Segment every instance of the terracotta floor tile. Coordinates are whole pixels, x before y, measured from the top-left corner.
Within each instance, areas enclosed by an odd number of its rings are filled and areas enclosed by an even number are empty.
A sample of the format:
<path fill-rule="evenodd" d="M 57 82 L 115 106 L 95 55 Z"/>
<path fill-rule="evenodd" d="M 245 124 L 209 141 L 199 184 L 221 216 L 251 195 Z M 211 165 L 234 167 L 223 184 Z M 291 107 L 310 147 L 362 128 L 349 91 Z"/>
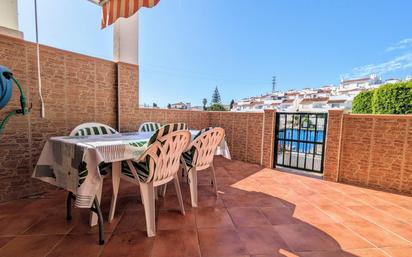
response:
<path fill-rule="evenodd" d="M 346 255 L 347 253 L 342 250 L 338 250 L 336 251 L 316 251 L 304 252 L 300 252 L 299 251 L 298 256 L 303 257 L 350 257 Z M 354 255 L 353 257 L 355 257 Z"/>
<path fill-rule="evenodd" d="M 412 225 L 409 224 L 398 220 L 390 219 L 382 219 L 378 221 L 375 223 L 390 231 L 394 233 L 411 242 L 412 242 Z"/>
<path fill-rule="evenodd" d="M 223 202 L 221 198 L 214 195 L 213 196 L 209 195 L 199 195 L 198 198 L 198 208 L 211 207 L 219 208 L 223 208 L 225 207 Z M 190 202 L 190 198 L 189 197 L 188 203 Z"/>
<path fill-rule="evenodd" d="M 388 205 L 390 206 L 377 206 L 379 209 L 392 217 L 393 217 L 402 221 L 404 221 L 412 223 L 412 209 L 409 209 L 393 205 Z"/>
<path fill-rule="evenodd" d="M 345 257 L 389 257 L 382 249 L 374 248 L 366 248 L 364 249 L 355 249 L 347 250 L 347 255 L 346 253 Z M 396 257 L 398 256 L 394 256 L 392 257 Z"/>
<path fill-rule="evenodd" d="M 112 256 L 121 257 L 131 257 L 136 256 L 137 252 L 139 257 L 151 257 L 151 254 L 155 238 L 148 238 L 146 232 L 140 231 L 132 231 L 134 232 L 129 232 L 113 234 L 109 240 L 106 244 L 100 257 L 114 257 Z"/>
<path fill-rule="evenodd" d="M 349 208 L 358 215 L 367 220 L 370 220 L 374 222 L 381 220 L 384 220 L 392 217 L 383 212 L 379 209 L 371 206 L 350 206 L 352 207 L 347 207 Z"/>
<path fill-rule="evenodd" d="M 4 246 L 5 245 L 15 237 L 10 237 L 4 236 L 6 237 L 0 237 L 0 248 Z"/>
<path fill-rule="evenodd" d="M 203 257 L 224 256 L 229 256 L 244 255 L 248 253 L 244 245 L 240 244 L 240 238 L 236 230 L 232 229 L 216 228 L 211 229 L 199 229 L 198 232 L 201 252 Z"/>
<path fill-rule="evenodd" d="M 73 228 L 68 232 L 71 234 L 97 234 L 99 230 L 97 225 L 92 227 L 90 227 L 89 223 L 90 215 L 90 211 L 87 209 L 74 209 L 73 212 L 73 219 L 72 221 L 74 224 Z M 108 223 L 107 218 L 107 214 L 103 214 L 104 220 L 104 231 L 110 233 L 114 231 L 122 216 L 120 216 L 116 215 L 114 219 L 111 223 Z M 136 213 L 137 211 L 132 210 Z"/>
<path fill-rule="evenodd" d="M 410 257 L 412 254 L 412 247 L 389 247 L 387 248 L 382 248 L 385 252 L 394 257 Z"/>
<path fill-rule="evenodd" d="M 0 256 L 5 257 L 42 257 L 52 250 L 55 245 L 61 240 L 63 236 L 59 235 L 48 235 L 46 236 L 19 236 L 8 242 L 5 246 L 0 249 Z"/>
<path fill-rule="evenodd" d="M 229 215 L 227 211 L 227 209 L 223 208 L 205 207 L 207 208 L 199 208 L 196 212 L 196 219 L 197 227 L 200 228 L 222 228 L 227 227 L 231 228 L 234 226 L 230 216 Z"/>
<path fill-rule="evenodd" d="M 155 239 L 152 253 L 152 257 L 195 257 L 200 256 L 200 252 L 197 234 L 196 230 L 192 229 L 184 229 L 180 230 L 166 230 L 158 232 Z"/>
<path fill-rule="evenodd" d="M 302 222 L 294 217 L 293 218 L 293 214 L 294 210 L 289 208 L 283 207 L 279 208 L 273 207 L 261 207 L 260 209 L 262 212 L 272 225 L 276 225 L 289 224 L 298 223 Z"/>
<path fill-rule="evenodd" d="M 251 255 L 251 257 L 299 257 L 299 255 L 295 253 L 293 253 L 289 251 L 284 249 L 280 249 L 278 253 L 267 254 L 261 255 Z"/>
<path fill-rule="evenodd" d="M 341 249 L 351 249 L 368 248 L 375 247 L 369 243 L 341 224 L 336 223 L 334 224 L 319 224 L 313 225 L 326 234 L 330 237 L 326 240 L 331 240 L 335 241 L 339 244 Z"/>
<path fill-rule="evenodd" d="M 233 207 L 256 207 L 256 203 L 255 199 L 250 195 L 253 193 L 248 193 L 240 197 L 236 195 L 222 195 L 221 197 L 225 206 L 228 208 Z"/>
<path fill-rule="evenodd" d="M 275 229 L 280 235 L 286 243 L 294 252 L 317 251 L 326 251 L 339 250 L 340 246 L 338 242 L 324 232 L 309 224 L 305 223 L 300 223 L 298 224 L 280 225 L 274 226 Z"/>
<path fill-rule="evenodd" d="M 247 207 L 240 207 L 236 208 L 228 208 L 228 211 L 236 227 L 245 227 L 262 226 L 269 225 L 270 227 L 270 223 L 268 220 L 264 215 L 258 208 L 254 207 L 249 208 Z"/>
<path fill-rule="evenodd" d="M 192 210 L 188 210 L 185 215 L 182 215 L 180 211 L 172 210 L 160 210 L 157 222 L 158 226 L 158 230 L 175 230 L 179 229 L 196 228 L 195 215 Z"/>
<path fill-rule="evenodd" d="M 325 205 L 319 205 L 318 208 L 319 208 L 336 222 L 353 222 L 366 221 L 366 220 L 362 218 L 352 210 L 346 207 L 333 204 L 329 204 Z"/>
<path fill-rule="evenodd" d="M 288 249 L 287 245 L 275 230 L 270 226 L 264 227 L 243 227 L 237 229 L 238 233 L 243 244 L 246 248 L 249 254 L 265 254 L 278 253 L 280 249 Z"/>
<path fill-rule="evenodd" d="M 37 223 L 40 219 L 40 216 L 36 215 L 28 215 L 23 214 L 19 215 L 7 216 L 0 219 L 0 235 L 18 235 L 23 233 L 33 225 Z"/>
<path fill-rule="evenodd" d="M 299 205 L 295 208 L 293 216 L 297 219 L 301 220 L 302 222 L 313 223 L 319 223 L 317 224 L 324 223 L 333 223 L 337 222 L 328 215 L 318 208 L 314 206 L 305 204 L 300 204 L 302 205 Z"/>
<path fill-rule="evenodd" d="M 69 224 L 65 219 L 65 205 L 67 194 L 64 190 L 56 190 L 34 198 L 0 203 L 0 256 L 51 256 L 83 256 L 156 257 L 161 256 L 244 257 L 327 257 L 381 257 L 412 256 L 412 197 L 374 190 L 263 168 L 259 165 L 227 160 L 217 157 L 215 161 L 219 193 L 216 198 L 207 171 L 199 172 L 199 208 L 191 208 L 189 187 L 184 178 L 180 181 L 186 212 L 186 216 L 181 216 L 174 187 L 169 184 L 165 198 L 156 201 L 156 219 L 157 237 L 147 238 L 144 211 L 138 186 L 125 181 L 121 183 L 115 219 L 112 223 L 105 222 L 106 246 L 98 246 L 98 227 L 89 228 L 89 210 L 73 208 L 73 220 Z M 101 206 L 106 220 L 111 200 L 111 180 L 105 179 Z"/>
<path fill-rule="evenodd" d="M 369 222 L 348 222 L 343 224 L 348 227 L 355 232 L 366 238 L 378 247 L 400 246 L 404 246 L 410 244 L 404 240 L 382 228 L 376 225 Z"/>
<path fill-rule="evenodd" d="M 117 225 L 114 231 L 114 233 L 119 233 L 137 231 L 147 231 L 146 229 L 146 225 L 145 214 L 144 210 L 127 210 L 123 215 Z"/>
<path fill-rule="evenodd" d="M 63 240 L 59 242 L 47 256 L 48 257 L 69 257 L 74 256 L 91 257 L 95 257 L 99 256 L 104 246 L 98 244 L 98 234 L 96 234 L 74 235 L 69 234 L 64 237 Z M 105 240 L 106 242 L 110 239 L 110 234 L 105 234 Z"/>
<path fill-rule="evenodd" d="M 40 221 L 36 223 L 27 230 L 24 234 L 25 235 L 43 235 L 62 234 L 66 234 L 73 228 L 75 223 L 76 223 L 76 220 L 68 221 L 66 219 L 66 215 L 60 215 L 62 214 L 57 215 L 53 214 L 48 214 L 40 220 Z M 74 214 L 73 218 L 79 217 L 75 215 Z"/>

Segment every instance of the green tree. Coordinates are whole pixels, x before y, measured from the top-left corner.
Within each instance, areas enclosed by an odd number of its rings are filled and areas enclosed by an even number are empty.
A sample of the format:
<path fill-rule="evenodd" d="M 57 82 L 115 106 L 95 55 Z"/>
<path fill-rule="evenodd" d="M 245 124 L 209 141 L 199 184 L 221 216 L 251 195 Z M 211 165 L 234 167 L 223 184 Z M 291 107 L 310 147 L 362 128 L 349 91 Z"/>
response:
<path fill-rule="evenodd" d="M 221 104 L 221 99 L 219 91 L 217 85 L 213 93 L 211 101 L 212 105 L 215 104 Z"/>
<path fill-rule="evenodd" d="M 216 103 L 212 104 L 210 107 L 209 106 L 207 110 L 210 111 L 226 111 L 226 110 L 222 104 L 218 103 Z"/>
<path fill-rule="evenodd" d="M 374 114 L 412 114 L 412 81 L 407 82 L 402 82 L 394 84 L 389 84 L 381 86 L 374 90 L 372 101 L 372 110 Z"/>
<path fill-rule="evenodd" d="M 370 91 L 365 91 L 360 93 L 354 98 L 352 106 L 352 111 L 353 113 L 364 114 L 371 114 L 372 112 L 372 98 L 374 94 L 374 91 L 372 90 Z"/>
<path fill-rule="evenodd" d="M 363 92 L 356 96 L 354 100 L 352 109 L 353 113 L 362 113 L 385 114 L 412 114 L 412 81 L 407 82 L 402 82 L 394 84 L 387 84 L 383 85 L 376 89 L 367 92 Z"/>
<path fill-rule="evenodd" d="M 168 103 L 167 108 L 170 109 L 171 109 L 171 105 L 172 104 Z"/>
<path fill-rule="evenodd" d="M 232 99 L 230 103 L 230 110 L 232 110 L 235 103 L 234 99 Z"/>
<path fill-rule="evenodd" d="M 208 109 L 206 107 L 207 103 L 207 99 L 205 98 L 203 98 L 202 102 L 203 106 L 203 110 L 204 110 Z"/>
<path fill-rule="evenodd" d="M 158 107 L 156 103 L 153 103 L 153 108 L 157 108 Z"/>

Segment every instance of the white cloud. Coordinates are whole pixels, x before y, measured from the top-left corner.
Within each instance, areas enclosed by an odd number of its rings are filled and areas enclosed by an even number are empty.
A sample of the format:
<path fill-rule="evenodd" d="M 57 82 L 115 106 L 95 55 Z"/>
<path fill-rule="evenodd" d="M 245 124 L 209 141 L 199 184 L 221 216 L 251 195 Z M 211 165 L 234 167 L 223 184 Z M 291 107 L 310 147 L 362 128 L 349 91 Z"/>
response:
<path fill-rule="evenodd" d="M 387 48 L 386 50 L 387 52 L 391 51 L 404 49 L 411 48 L 412 46 L 412 38 L 408 38 L 400 41 L 394 45 Z"/>
<path fill-rule="evenodd" d="M 366 76 L 372 74 L 372 73 L 380 75 L 390 72 L 399 70 L 403 70 L 408 68 L 412 68 L 412 52 L 397 57 L 389 61 L 378 64 L 370 64 L 354 68 L 351 73 L 342 74 L 341 77 L 345 78 L 352 77 L 357 77 Z M 412 44 L 412 39 L 411 42 Z"/>

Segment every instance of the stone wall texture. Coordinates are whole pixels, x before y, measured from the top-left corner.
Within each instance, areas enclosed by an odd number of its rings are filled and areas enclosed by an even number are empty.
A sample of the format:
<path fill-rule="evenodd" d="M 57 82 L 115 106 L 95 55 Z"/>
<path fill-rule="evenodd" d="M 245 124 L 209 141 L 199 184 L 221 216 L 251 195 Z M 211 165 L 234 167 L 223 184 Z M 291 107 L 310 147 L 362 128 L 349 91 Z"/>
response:
<path fill-rule="evenodd" d="M 399 193 L 412 194 L 412 115 L 364 115 L 344 114 L 339 111 L 331 111 L 329 114 L 329 124 L 326 148 L 325 171 L 325 179 L 380 189 Z"/>
<path fill-rule="evenodd" d="M 267 111 L 259 113 L 212 112 L 139 108 L 139 66 L 123 63 L 117 63 L 40 45 L 40 51 L 43 95 L 46 110 L 45 117 L 41 118 L 41 109 L 38 87 L 36 52 L 36 45 L 23 40 L 0 35 L 0 65 L 9 67 L 20 81 L 32 106 L 31 114 L 11 118 L 0 138 L 0 202 L 40 193 L 53 188 L 30 177 L 46 139 L 52 136 L 68 135 L 75 126 L 85 122 L 99 122 L 107 124 L 123 132 L 136 131 L 143 122 L 151 121 L 163 123 L 186 122 L 191 129 L 199 129 L 211 126 L 218 126 L 225 129 L 226 137 L 233 159 L 260 164 L 266 167 L 273 167 L 274 145 L 275 111 Z M 324 179 L 343 182 L 408 194 L 412 194 L 412 116 L 388 115 L 351 115 L 338 111 L 330 111 L 329 116 L 324 169 Z M 12 109 L 19 107 L 19 93 L 15 87 L 12 100 L 8 106 L 0 111 L 0 120 Z"/>
<path fill-rule="evenodd" d="M 40 46 L 40 51 L 42 78 L 42 88 L 45 107 L 45 118 L 41 118 L 41 108 L 38 88 L 36 44 L 0 35 L 0 64 L 11 69 L 15 76 L 21 83 L 28 98 L 28 102 L 32 104 L 32 109 L 30 114 L 26 116 L 15 116 L 11 118 L 0 138 L 0 202 L 42 192 L 49 186 L 30 177 L 46 139 L 52 136 L 69 134 L 72 129 L 80 123 L 94 121 L 117 127 L 117 68 L 115 63 L 45 46 Z M 19 107 L 19 92 L 15 86 L 12 99 L 8 106 L 0 111 L 0 119 L 4 118 L 8 112 Z"/>
<path fill-rule="evenodd" d="M 124 63 L 117 63 L 40 45 L 42 93 L 45 105 L 45 117 L 41 118 L 41 110 L 37 72 L 36 45 L 23 40 L 0 35 L 0 64 L 10 68 L 22 85 L 32 107 L 31 113 L 26 116 L 18 116 L 11 118 L 0 138 L 0 202 L 40 193 L 54 188 L 30 177 L 38 159 L 45 141 L 51 136 L 68 135 L 73 128 L 84 122 L 99 122 L 107 124 L 123 132 L 135 131 L 142 122 L 153 121 L 162 123 L 185 122 L 190 128 L 199 129 L 211 126 L 220 126 L 224 128 L 233 159 L 263 164 L 269 168 L 273 154 L 273 135 L 270 131 L 274 125 L 274 112 L 262 113 L 239 113 L 154 109 L 138 108 L 139 100 L 139 77 L 138 66 Z M 12 100 L 6 108 L 0 110 L 0 120 L 11 110 L 19 107 L 19 94 L 15 87 Z"/>

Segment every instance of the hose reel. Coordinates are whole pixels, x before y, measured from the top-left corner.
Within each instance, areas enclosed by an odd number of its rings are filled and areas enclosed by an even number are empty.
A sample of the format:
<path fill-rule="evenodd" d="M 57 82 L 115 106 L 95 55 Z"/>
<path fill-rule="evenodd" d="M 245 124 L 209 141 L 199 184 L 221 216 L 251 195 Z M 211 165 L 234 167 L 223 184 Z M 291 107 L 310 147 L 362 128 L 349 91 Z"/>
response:
<path fill-rule="evenodd" d="M 23 90 L 18 80 L 14 77 L 12 73 L 9 69 L 5 67 L 0 65 L 0 109 L 3 109 L 7 105 L 11 98 L 12 94 L 12 86 L 14 82 L 18 88 L 20 93 L 20 108 L 12 111 L 8 113 L 4 119 L 0 123 L 0 134 L 1 134 L 6 124 L 10 118 L 14 115 L 24 115 L 28 114 L 30 110 L 27 107 L 26 98 Z"/>

